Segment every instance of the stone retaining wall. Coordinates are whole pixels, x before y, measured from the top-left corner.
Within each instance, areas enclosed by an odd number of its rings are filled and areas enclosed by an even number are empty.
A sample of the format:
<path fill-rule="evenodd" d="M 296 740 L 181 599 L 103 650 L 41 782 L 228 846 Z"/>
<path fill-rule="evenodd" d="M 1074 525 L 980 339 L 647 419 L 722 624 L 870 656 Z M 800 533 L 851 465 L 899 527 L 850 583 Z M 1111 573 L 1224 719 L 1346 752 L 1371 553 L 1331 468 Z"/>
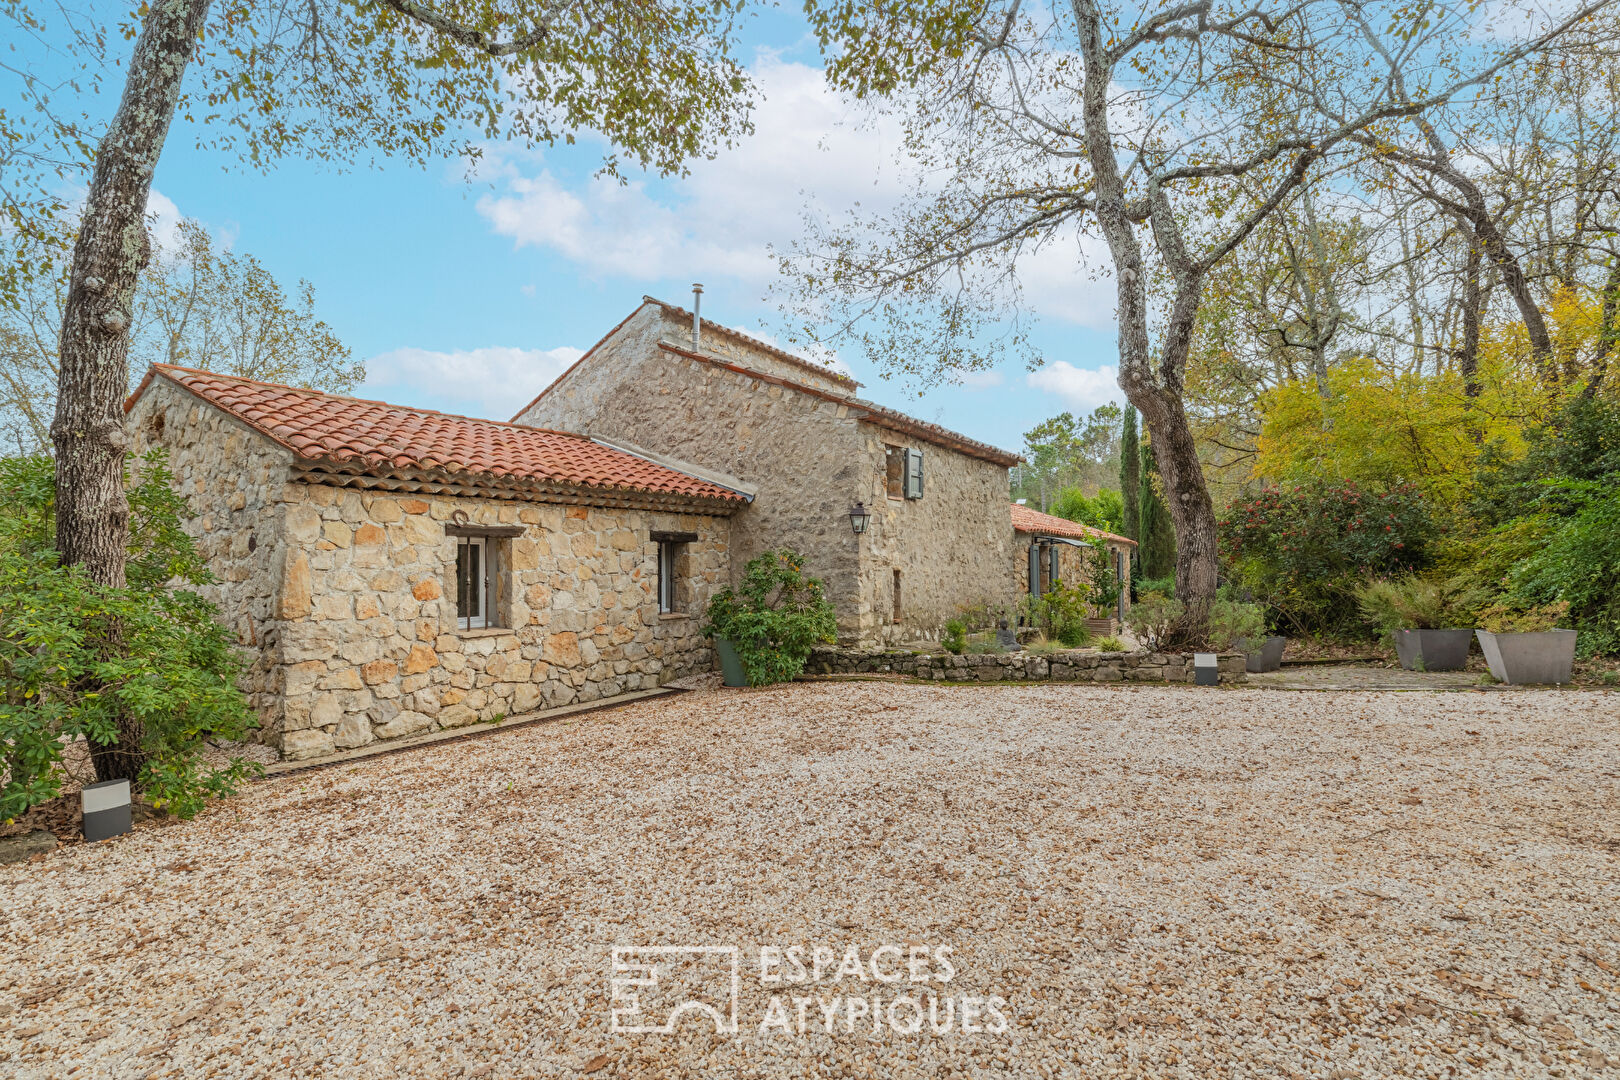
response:
<path fill-rule="evenodd" d="M 1087 650 L 1064 650 L 1041 656 L 1025 652 L 958 655 L 901 650 L 864 650 L 833 646 L 815 647 L 804 671 L 812 675 L 895 673 L 923 679 L 948 681 L 1193 682 L 1192 655 L 1142 651 L 1130 652 L 1099 652 Z M 1221 683 L 1246 682 L 1245 657 L 1240 653 L 1220 654 L 1217 663 Z"/>

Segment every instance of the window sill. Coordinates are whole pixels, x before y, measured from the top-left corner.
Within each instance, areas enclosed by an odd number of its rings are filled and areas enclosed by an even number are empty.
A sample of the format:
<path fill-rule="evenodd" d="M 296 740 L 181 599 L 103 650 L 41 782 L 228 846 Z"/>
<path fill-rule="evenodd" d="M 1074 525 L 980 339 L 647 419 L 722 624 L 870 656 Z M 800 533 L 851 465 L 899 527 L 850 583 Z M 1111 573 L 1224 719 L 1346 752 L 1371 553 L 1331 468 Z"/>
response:
<path fill-rule="evenodd" d="M 691 617 L 688 613 L 678 612 L 660 612 L 659 617 L 660 621 L 674 621 L 691 619 Z"/>
<path fill-rule="evenodd" d="M 454 635 L 462 638 L 471 639 L 508 635 L 515 633 L 512 628 L 494 627 L 476 627 L 468 629 L 457 627 L 451 631 Z"/>

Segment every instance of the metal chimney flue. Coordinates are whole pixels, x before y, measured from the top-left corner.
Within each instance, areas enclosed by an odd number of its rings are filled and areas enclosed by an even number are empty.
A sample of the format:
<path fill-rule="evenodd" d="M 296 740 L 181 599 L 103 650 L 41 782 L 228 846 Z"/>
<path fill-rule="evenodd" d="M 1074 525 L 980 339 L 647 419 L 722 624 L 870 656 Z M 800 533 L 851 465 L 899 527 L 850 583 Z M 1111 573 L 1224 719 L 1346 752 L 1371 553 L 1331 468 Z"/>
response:
<path fill-rule="evenodd" d="M 694 283 L 692 287 L 693 293 L 693 307 L 692 344 L 694 349 L 700 348 L 701 339 L 701 328 L 700 309 L 703 287 L 701 283 Z"/>

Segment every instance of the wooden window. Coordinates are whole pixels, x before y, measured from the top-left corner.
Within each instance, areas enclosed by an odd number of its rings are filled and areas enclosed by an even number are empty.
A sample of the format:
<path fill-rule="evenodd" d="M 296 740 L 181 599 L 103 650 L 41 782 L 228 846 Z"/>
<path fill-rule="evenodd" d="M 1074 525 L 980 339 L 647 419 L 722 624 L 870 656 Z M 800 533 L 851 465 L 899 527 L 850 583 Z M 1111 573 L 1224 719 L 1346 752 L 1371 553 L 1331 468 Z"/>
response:
<path fill-rule="evenodd" d="M 892 621 L 899 624 L 902 620 L 901 571 L 896 568 L 893 572 L 892 592 L 893 606 Z"/>
<path fill-rule="evenodd" d="M 886 446 L 886 478 L 887 496 L 892 499 L 903 499 L 905 495 L 906 457 L 908 452 L 901 447 Z"/>
<path fill-rule="evenodd" d="M 923 495 L 923 451 L 914 449 L 905 449 L 904 454 L 904 473 L 903 494 L 906 499 L 920 499 Z"/>

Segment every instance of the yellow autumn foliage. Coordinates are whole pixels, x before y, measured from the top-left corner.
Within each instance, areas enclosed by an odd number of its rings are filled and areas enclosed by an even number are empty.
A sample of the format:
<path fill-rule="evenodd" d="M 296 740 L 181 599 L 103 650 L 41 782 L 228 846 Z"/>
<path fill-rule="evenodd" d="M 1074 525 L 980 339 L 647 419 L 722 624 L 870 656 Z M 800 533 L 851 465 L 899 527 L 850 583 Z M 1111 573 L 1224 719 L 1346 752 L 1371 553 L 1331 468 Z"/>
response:
<path fill-rule="evenodd" d="M 1460 497 L 1484 445 L 1497 444 L 1511 457 L 1523 452 L 1525 430 L 1548 418 L 1556 402 L 1585 376 L 1599 332 L 1599 307 L 1564 293 L 1548 306 L 1549 328 L 1553 331 L 1555 356 L 1547 363 L 1536 364 L 1520 324 L 1485 327 L 1478 352 L 1477 396 L 1467 396 L 1462 376 L 1454 369 L 1411 371 L 1371 357 L 1346 357 L 1329 369 L 1329 397 L 1320 396 L 1314 380 L 1294 380 L 1271 389 L 1260 399 L 1261 430 L 1256 473 L 1270 481 L 1287 482 L 1313 477 L 1331 477 L 1377 485 L 1412 482 L 1437 501 L 1452 504 Z"/>

